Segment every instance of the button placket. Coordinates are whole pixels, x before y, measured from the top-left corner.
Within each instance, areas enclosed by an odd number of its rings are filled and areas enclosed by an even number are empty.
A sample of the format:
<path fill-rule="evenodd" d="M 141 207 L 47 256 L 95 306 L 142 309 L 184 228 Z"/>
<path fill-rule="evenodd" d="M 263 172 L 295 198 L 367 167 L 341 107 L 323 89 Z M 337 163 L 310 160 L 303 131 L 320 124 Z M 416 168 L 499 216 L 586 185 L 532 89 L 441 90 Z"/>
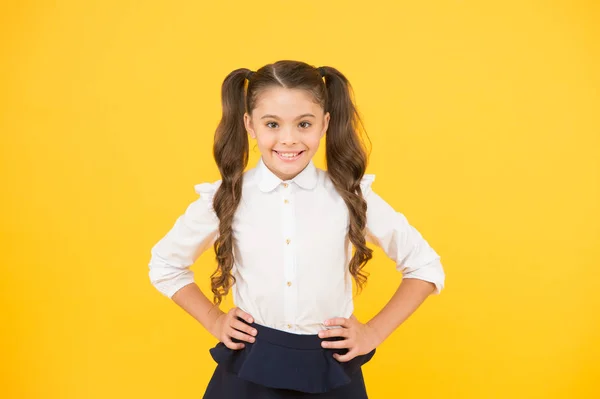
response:
<path fill-rule="evenodd" d="M 282 227 L 284 243 L 284 280 L 282 284 L 282 290 L 284 290 L 284 319 L 288 329 L 293 329 L 294 323 L 296 319 L 297 303 L 297 293 L 295 281 L 296 277 L 295 265 L 296 261 L 295 250 L 295 220 L 294 207 L 290 205 L 293 198 L 293 188 L 291 184 L 283 183 L 281 192 L 282 196 L 281 207 L 282 205 Z"/>

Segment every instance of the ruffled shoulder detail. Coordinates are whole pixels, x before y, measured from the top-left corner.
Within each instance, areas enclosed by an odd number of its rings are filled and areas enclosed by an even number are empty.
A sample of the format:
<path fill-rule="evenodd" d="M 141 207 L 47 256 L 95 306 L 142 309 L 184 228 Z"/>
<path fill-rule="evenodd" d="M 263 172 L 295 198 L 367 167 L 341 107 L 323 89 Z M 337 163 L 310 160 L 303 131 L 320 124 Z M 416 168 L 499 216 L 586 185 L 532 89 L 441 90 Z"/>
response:
<path fill-rule="evenodd" d="M 211 210 L 214 211 L 213 204 L 214 195 L 221 184 L 221 180 L 217 181 L 213 183 L 208 182 L 197 184 L 194 187 L 195 192 L 200 196 L 200 198 L 208 202 Z"/>
<path fill-rule="evenodd" d="M 374 174 L 364 174 L 362 179 L 361 180 L 360 185 L 363 196 L 370 192 L 371 190 L 371 186 L 375 179 L 376 175 Z"/>
<path fill-rule="evenodd" d="M 201 196 L 202 197 L 208 199 L 212 199 L 216 191 L 220 185 L 222 180 L 218 180 L 217 182 L 211 183 L 206 182 L 195 185 L 194 188 L 195 192 Z"/>

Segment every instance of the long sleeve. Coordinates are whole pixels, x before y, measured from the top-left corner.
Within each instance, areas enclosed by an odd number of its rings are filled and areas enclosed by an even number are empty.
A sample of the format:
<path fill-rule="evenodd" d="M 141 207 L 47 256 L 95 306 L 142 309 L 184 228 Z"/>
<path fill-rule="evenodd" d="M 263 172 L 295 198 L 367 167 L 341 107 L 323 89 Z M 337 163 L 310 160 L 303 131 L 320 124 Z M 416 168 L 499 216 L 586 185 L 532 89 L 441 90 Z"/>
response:
<path fill-rule="evenodd" d="M 396 263 L 396 269 L 401 272 L 404 278 L 416 278 L 434 283 L 436 288 L 433 294 L 440 294 L 445 282 L 445 274 L 439 256 L 415 227 L 411 226 L 403 214 L 395 210 L 384 200 L 372 190 L 371 185 L 375 179 L 375 175 L 365 175 L 361 183 L 361 188 L 364 197 L 367 202 L 367 227 L 366 240 L 382 248 L 386 255 Z"/>
<path fill-rule="evenodd" d="M 204 183 L 194 186 L 196 193 L 201 196 L 189 205 L 184 213 L 178 217 L 172 229 L 152 247 L 149 265 L 149 275 L 151 283 L 164 295 L 170 298 L 180 289 L 184 286 L 194 282 L 194 276 L 190 268 L 201 254 L 212 246 L 217 236 L 219 221 L 214 211 L 212 201 L 217 188 L 220 184 L 220 180 L 214 183 Z"/>

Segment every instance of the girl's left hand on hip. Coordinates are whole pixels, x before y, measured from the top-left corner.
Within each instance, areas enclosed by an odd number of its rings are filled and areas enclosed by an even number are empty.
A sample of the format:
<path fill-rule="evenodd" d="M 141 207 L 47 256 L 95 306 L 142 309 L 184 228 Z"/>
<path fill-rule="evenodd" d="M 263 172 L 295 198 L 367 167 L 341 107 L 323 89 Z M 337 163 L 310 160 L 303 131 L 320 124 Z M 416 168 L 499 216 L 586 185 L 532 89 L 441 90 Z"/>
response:
<path fill-rule="evenodd" d="M 346 339 L 335 341 L 322 341 L 322 347 L 336 349 L 343 348 L 347 348 L 348 352 L 342 356 L 334 352 L 333 357 L 340 362 L 347 362 L 357 356 L 369 353 L 379 345 L 379 339 L 375 331 L 371 326 L 362 323 L 353 315 L 348 318 L 339 317 L 326 320 L 324 324 L 327 326 L 339 326 L 343 327 L 319 331 L 318 335 L 320 338 L 335 337 L 343 337 Z"/>

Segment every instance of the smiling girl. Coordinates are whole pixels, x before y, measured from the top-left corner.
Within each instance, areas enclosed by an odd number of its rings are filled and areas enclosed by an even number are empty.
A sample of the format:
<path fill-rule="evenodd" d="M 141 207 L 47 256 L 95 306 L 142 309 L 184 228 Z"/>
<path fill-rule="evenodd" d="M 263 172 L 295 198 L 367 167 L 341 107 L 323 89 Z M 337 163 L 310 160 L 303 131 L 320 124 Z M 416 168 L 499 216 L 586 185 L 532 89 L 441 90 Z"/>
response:
<path fill-rule="evenodd" d="M 200 195 L 177 220 L 169 232 L 152 248 L 149 275 L 153 285 L 198 321 L 219 341 L 210 351 L 217 365 L 204 395 L 204 399 L 277 398 L 368 398 L 361 367 L 372 358 L 378 346 L 432 294 L 439 294 L 444 286 L 445 274 L 438 255 L 402 213 L 396 211 L 371 188 L 375 175 L 366 175 L 367 156 L 361 137 L 361 123 L 351 95 L 351 86 L 342 73 L 331 67 L 314 67 L 298 61 L 279 61 L 256 70 L 238 69 L 227 75 L 222 87 L 223 116 L 215 134 L 214 155 L 222 180 L 195 185 L 195 191 Z M 384 308 L 368 322 L 362 323 L 353 314 L 353 280 L 359 290 L 366 284 L 367 274 L 362 270 L 373 254 L 366 241 L 381 247 L 403 276 L 400 286 Z M 196 285 L 190 267 L 200 255 L 213 245 L 218 266 L 211 277 L 213 302 Z M 249 153 L 249 136 L 256 140 L 261 157 L 256 166 L 246 171 Z M 316 168 L 312 160 L 325 136 L 327 171 Z M 223 298 L 231 289 L 235 307 L 223 313 L 219 307 Z"/>

